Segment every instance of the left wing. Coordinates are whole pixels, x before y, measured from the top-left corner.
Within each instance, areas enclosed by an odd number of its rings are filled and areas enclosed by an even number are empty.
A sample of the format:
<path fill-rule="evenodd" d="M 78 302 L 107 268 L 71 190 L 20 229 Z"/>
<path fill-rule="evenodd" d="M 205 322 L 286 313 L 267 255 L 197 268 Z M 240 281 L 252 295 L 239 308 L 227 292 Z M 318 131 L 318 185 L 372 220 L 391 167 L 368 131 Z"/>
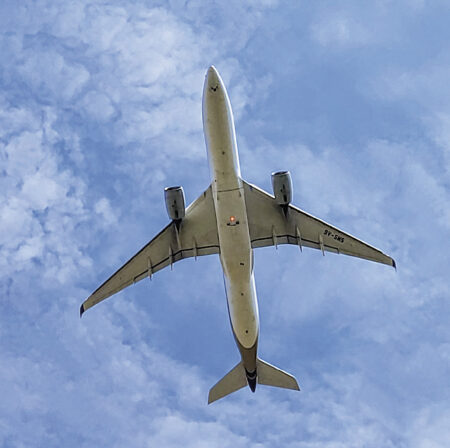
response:
<path fill-rule="evenodd" d="M 86 310 L 128 286 L 147 277 L 151 277 L 156 272 L 182 259 L 186 258 L 219 253 L 220 248 L 218 238 L 215 210 L 210 186 L 202 195 L 187 208 L 185 216 L 178 227 L 173 221 L 166 227 L 96 290 L 88 298 L 80 307 L 80 317 Z"/>
<path fill-rule="evenodd" d="M 396 267 L 394 260 L 379 250 L 327 223 L 291 205 L 287 207 L 286 212 L 276 203 L 274 197 L 260 189 L 244 181 L 245 198 L 249 225 L 250 237 L 253 248 L 284 244 L 290 244 L 318 249 L 331 252 L 353 256 Z"/>

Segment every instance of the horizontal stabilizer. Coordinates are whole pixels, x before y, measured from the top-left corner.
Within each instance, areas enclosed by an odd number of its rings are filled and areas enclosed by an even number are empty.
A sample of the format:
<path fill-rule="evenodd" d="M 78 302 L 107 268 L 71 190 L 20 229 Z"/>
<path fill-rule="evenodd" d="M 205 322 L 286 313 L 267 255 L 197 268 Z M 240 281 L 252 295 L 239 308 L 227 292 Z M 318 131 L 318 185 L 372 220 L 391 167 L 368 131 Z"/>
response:
<path fill-rule="evenodd" d="M 209 404 L 226 396 L 242 388 L 247 385 L 247 381 L 244 368 L 241 361 L 236 366 L 212 387 L 209 392 L 208 403 Z"/>
<path fill-rule="evenodd" d="M 256 363 L 257 367 L 257 380 L 258 384 L 295 390 L 300 390 L 297 381 L 295 377 L 260 359 L 257 359 Z"/>

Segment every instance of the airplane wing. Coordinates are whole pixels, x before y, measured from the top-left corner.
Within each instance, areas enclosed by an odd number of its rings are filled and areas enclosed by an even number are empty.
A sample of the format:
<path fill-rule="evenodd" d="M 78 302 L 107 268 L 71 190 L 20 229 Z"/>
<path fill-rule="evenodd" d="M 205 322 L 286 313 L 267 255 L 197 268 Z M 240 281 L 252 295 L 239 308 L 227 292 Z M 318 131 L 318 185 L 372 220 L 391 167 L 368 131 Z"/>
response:
<path fill-rule="evenodd" d="M 244 188 L 250 235 L 253 248 L 285 244 L 298 245 L 301 250 L 303 246 L 321 250 L 324 255 L 325 251 L 353 256 L 396 267 L 394 260 L 379 250 L 325 222 L 289 204 L 286 212 L 276 203 L 275 198 L 259 188 L 244 181 Z"/>
<path fill-rule="evenodd" d="M 86 310 L 128 286 L 147 277 L 150 277 L 156 272 L 182 259 L 219 253 L 219 245 L 215 210 L 210 186 L 203 194 L 186 209 L 186 213 L 178 229 L 174 222 L 170 223 L 156 236 L 86 299 L 80 308 L 80 317 Z"/>

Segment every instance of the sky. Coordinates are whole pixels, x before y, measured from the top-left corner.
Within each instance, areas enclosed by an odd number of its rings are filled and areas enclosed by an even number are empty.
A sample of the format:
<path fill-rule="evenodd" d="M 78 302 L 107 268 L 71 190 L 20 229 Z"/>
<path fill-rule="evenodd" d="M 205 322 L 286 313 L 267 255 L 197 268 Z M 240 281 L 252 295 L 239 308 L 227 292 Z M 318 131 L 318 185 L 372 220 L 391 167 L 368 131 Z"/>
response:
<path fill-rule="evenodd" d="M 450 89 L 450 5 L 441 0 L 307 1 L 212 1 L 86 0 L 59 2 L 54 0 L 3 0 L 0 5 L 0 384 L 0 446 L 5 447 L 273 447 L 301 448 L 382 447 L 434 448 L 450 446 Z M 183 261 L 95 306 L 79 319 L 79 307 L 87 296 L 167 224 L 163 188 L 182 184 L 189 204 L 210 184 L 202 126 L 201 98 L 205 72 L 214 63 L 227 86 L 234 113 L 242 176 L 270 192 L 270 172 L 283 169 L 291 170 L 296 205 L 383 250 L 397 260 L 397 270 L 358 259 L 288 246 L 255 250 L 255 274 L 260 310 L 259 356 L 298 377 L 301 393 L 260 386 L 254 395 L 247 388 L 207 406 L 208 389 L 240 360 L 229 324 L 220 262 L 216 255 Z"/>

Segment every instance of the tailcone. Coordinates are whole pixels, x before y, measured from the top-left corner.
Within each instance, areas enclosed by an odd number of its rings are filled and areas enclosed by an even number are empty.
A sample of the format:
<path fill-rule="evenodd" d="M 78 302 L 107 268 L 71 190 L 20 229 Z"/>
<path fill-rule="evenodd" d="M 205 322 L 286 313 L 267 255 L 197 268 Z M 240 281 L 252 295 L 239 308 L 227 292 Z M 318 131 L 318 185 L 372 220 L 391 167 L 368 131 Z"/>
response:
<path fill-rule="evenodd" d="M 257 379 L 257 373 L 255 369 L 253 372 L 249 372 L 246 370 L 245 369 L 248 384 L 250 389 L 254 393 L 256 389 Z"/>

